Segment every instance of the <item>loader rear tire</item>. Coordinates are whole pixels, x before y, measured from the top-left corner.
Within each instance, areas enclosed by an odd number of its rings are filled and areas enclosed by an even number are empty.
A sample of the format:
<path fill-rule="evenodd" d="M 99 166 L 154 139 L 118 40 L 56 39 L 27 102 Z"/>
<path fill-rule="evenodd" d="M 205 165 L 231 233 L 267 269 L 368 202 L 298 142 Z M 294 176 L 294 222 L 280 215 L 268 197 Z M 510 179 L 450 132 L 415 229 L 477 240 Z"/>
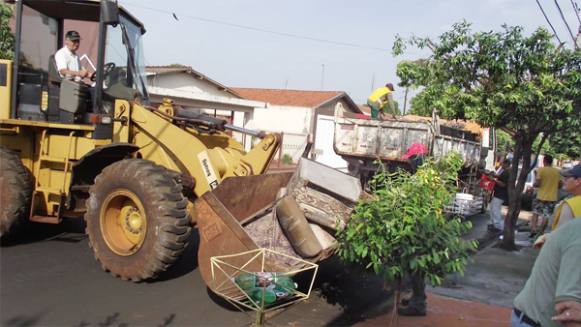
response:
<path fill-rule="evenodd" d="M 191 232 L 191 222 L 186 199 L 182 194 L 181 187 L 166 169 L 150 161 L 139 159 L 127 159 L 112 164 L 104 169 L 96 178 L 89 191 L 90 196 L 85 217 L 90 244 L 94 252 L 95 257 L 101 264 L 103 269 L 124 280 L 139 281 L 153 279 L 176 262 L 188 244 Z"/>
<path fill-rule="evenodd" d="M 24 166 L 18 154 L 0 146 L 0 237 L 5 237 L 16 230 L 15 229 L 27 221 L 26 215 L 30 206 L 32 191 L 32 180 L 28 171 Z"/>

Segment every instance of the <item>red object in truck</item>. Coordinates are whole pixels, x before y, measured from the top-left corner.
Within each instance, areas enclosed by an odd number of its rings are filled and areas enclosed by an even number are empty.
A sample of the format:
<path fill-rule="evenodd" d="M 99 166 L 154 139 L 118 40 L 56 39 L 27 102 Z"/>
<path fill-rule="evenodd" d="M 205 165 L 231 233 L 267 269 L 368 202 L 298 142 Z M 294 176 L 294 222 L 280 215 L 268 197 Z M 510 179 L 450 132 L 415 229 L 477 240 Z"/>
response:
<path fill-rule="evenodd" d="M 480 181 L 479 186 L 483 189 L 487 191 L 492 191 L 494 188 L 496 182 L 485 174 L 482 174 L 480 178 Z"/>

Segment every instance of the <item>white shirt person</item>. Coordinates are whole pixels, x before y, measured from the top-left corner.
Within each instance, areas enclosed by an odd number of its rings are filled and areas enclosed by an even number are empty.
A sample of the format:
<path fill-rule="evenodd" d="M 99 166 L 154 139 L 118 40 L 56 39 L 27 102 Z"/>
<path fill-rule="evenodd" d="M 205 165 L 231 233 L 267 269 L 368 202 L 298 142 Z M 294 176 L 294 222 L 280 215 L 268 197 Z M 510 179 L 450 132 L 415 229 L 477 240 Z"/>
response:
<path fill-rule="evenodd" d="M 80 82 L 82 79 L 90 76 L 89 72 L 81 66 L 79 58 L 76 53 L 79 47 L 80 41 L 80 36 L 78 32 L 74 31 L 68 31 L 65 36 L 65 46 L 57 51 L 54 56 L 57 69 L 61 78 L 69 78 L 75 81 Z"/>

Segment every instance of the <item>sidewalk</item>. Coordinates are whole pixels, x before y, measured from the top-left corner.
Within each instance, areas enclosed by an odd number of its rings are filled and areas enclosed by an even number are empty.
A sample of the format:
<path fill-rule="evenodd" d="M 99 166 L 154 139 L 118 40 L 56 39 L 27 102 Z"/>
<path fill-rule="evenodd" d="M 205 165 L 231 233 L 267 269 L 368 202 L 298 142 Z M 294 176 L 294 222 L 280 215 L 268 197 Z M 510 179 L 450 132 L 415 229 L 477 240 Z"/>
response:
<path fill-rule="evenodd" d="M 484 327 L 509 326 L 511 309 L 509 308 L 456 299 L 451 298 L 428 293 L 428 314 L 424 317 L 407 317 L 399 316 L 397 323 L 393 326 L 404 327 L 432 327 L 436 326 L 449 327 L 471 327 L 475 326 Z M 359 327 L 380 326 L 390 326 L 391 313 L 370 319 L 355 325 Z"/>

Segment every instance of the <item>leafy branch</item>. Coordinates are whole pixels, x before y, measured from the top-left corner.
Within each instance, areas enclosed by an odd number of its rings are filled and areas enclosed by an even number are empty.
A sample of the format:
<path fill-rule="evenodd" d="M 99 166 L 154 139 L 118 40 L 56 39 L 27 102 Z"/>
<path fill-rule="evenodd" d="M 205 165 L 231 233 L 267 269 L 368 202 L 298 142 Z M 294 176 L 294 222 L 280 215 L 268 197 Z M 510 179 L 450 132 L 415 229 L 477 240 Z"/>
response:
<path fill-rule="evenodd" d="M 441 284 L 446 274 L 453 272 L 462 273 L 467 263 L 469 250 L 476 248 L 476 243 L 463 241 L 459 236 L 471 228 L 470 222 L 464 222 L 458 218 L 447 218 L 444 213 L 444 206 L 450 203 L 456 190 L 457 172 L 461 169 L 462 161 L 460 155 L 454 152 L 437 162 L 429 160 L 419 168 L 415 175 L 402 170 L 391 174 L 380 170 L 371 181 L 374 190 L 372 199 L 358 203 L 348 224 L 337 234 L 340 245 L 339 254 L 345 261 L 357 263 L 381 276 L 388 282 L 399 282 L 406 274 L 417 273 L 424 277 L 434 285 Z"/>

